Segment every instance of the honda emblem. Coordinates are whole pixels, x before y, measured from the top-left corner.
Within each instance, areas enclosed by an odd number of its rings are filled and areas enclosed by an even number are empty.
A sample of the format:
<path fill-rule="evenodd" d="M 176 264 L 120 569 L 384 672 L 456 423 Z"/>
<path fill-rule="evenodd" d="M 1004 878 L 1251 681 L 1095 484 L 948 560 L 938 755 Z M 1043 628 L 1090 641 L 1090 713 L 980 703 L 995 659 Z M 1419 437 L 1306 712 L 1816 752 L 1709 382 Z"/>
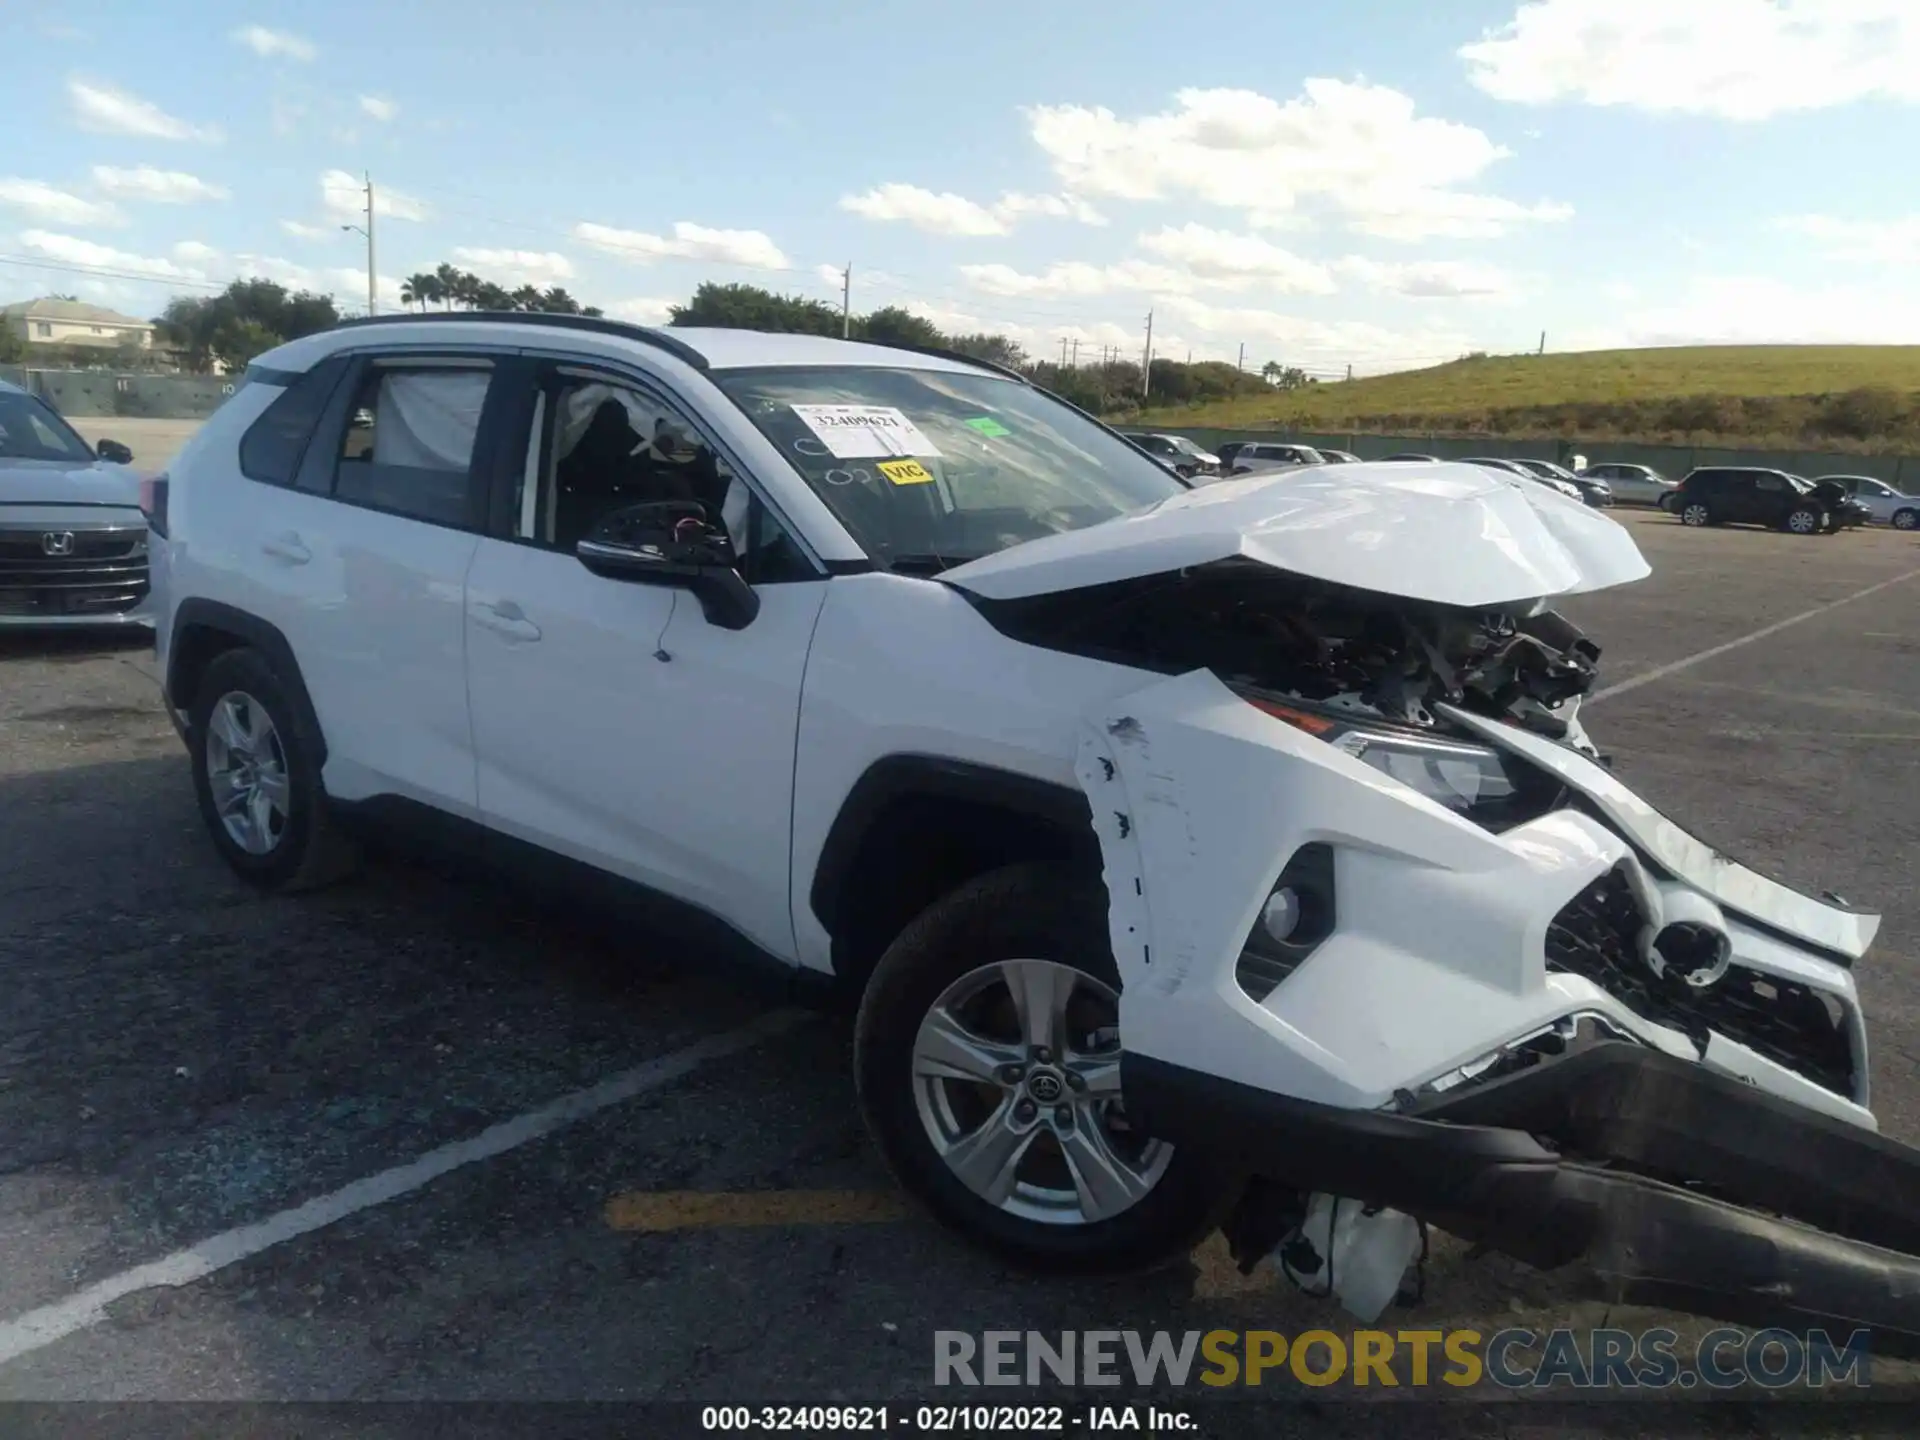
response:
<path fill-rule="evenodd" d="M 44 553 L 51 557 L 63 557 L 72 555 L 75 544 L 74 532 L 46 532 L 41 537 L 41 546 Z"/>

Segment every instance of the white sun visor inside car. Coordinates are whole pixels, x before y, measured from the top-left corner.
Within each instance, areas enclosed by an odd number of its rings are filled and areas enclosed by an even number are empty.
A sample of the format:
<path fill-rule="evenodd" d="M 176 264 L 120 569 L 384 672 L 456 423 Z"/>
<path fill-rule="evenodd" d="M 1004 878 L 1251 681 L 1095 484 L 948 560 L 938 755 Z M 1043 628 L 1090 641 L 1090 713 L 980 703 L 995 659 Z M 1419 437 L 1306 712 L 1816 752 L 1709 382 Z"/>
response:
<path fill-rule="evenodd" d="M 439 371 L 428 373 L 396 373 L 383 376 L 377 402 L 373 460 L 376 464 L 439 470 L 465 470 L 469 464 L 491 375 L 489 370 Z"/>

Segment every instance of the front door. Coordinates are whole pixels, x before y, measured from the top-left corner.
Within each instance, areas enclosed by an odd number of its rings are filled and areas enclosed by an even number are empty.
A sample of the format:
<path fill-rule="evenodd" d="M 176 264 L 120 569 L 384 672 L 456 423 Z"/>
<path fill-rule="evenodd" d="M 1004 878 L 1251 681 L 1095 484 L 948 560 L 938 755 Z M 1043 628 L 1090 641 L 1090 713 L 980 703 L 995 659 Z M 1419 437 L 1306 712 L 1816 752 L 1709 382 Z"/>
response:
<path fill-rule="evenodd" d="M 795 951 L 788 897 L 792 792 L 801 684 L 813 627 L 828 584 L 677 404 L 628 378 L 548 365 L 528 378 L 538 389 L 507 535 L 482 538 L 466 586 L 468 670 L 482 820 L 496 829 L 645 885 L 724 919 L 766 951 L 790 960 Z M 755 620 L 736 632 L 709 623 L 689 591 L 595 576 L 572 553 L 602 514 L 639 501 L 690 497 L 722 512 L 762 604 Z"/>

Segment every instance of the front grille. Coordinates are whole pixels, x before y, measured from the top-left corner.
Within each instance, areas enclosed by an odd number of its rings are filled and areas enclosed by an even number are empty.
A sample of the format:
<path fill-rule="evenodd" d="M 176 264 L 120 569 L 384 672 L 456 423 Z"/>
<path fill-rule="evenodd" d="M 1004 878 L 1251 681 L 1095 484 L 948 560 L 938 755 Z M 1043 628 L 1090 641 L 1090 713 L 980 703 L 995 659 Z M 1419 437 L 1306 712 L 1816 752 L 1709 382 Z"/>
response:
<path fill-rule="evenodd" d="M 1718 983 L 1701 990 L 1658 976 L 1640 959 L 1637 940 L 1644 920 L 1624 872 L 1616 869 L 1589 886 L 1557 914 L 1546 936 L 1547 969 L 1584 976 L 1648 1020 L 1676 1029 L 1703 1046 L 1709 1029 L 1738 1042 L 1831 1091 L 1851 1099 L 1854 1092 L 1852 1048 L 1838 1003 L 1807 987 L 1733 964 Z"/>
<path fill-rule="evenodd" d="M 66 616 L 121 613 L 138 605 L 149 592 L 149 572 L 145 528 L 94 528 L 33 527 L 0 529 L 0 616 Z M 50 553 L 45 536 L 72 537 L 54 545 L 67 553 Z"/>

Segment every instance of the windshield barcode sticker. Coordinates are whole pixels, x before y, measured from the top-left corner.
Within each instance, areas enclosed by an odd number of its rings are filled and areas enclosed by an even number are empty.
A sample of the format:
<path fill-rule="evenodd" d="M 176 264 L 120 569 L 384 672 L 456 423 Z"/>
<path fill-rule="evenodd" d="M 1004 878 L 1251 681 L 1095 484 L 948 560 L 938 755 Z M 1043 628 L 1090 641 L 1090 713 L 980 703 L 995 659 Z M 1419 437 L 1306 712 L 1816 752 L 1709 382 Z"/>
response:
<path fill-rule="evenodd" d="M 898 408 L 854 405 L 796 404 L 790 408 L 827 447 L 835 458 L 846 459 L 923 456 L 940 457 L 941 452 Z"/>

